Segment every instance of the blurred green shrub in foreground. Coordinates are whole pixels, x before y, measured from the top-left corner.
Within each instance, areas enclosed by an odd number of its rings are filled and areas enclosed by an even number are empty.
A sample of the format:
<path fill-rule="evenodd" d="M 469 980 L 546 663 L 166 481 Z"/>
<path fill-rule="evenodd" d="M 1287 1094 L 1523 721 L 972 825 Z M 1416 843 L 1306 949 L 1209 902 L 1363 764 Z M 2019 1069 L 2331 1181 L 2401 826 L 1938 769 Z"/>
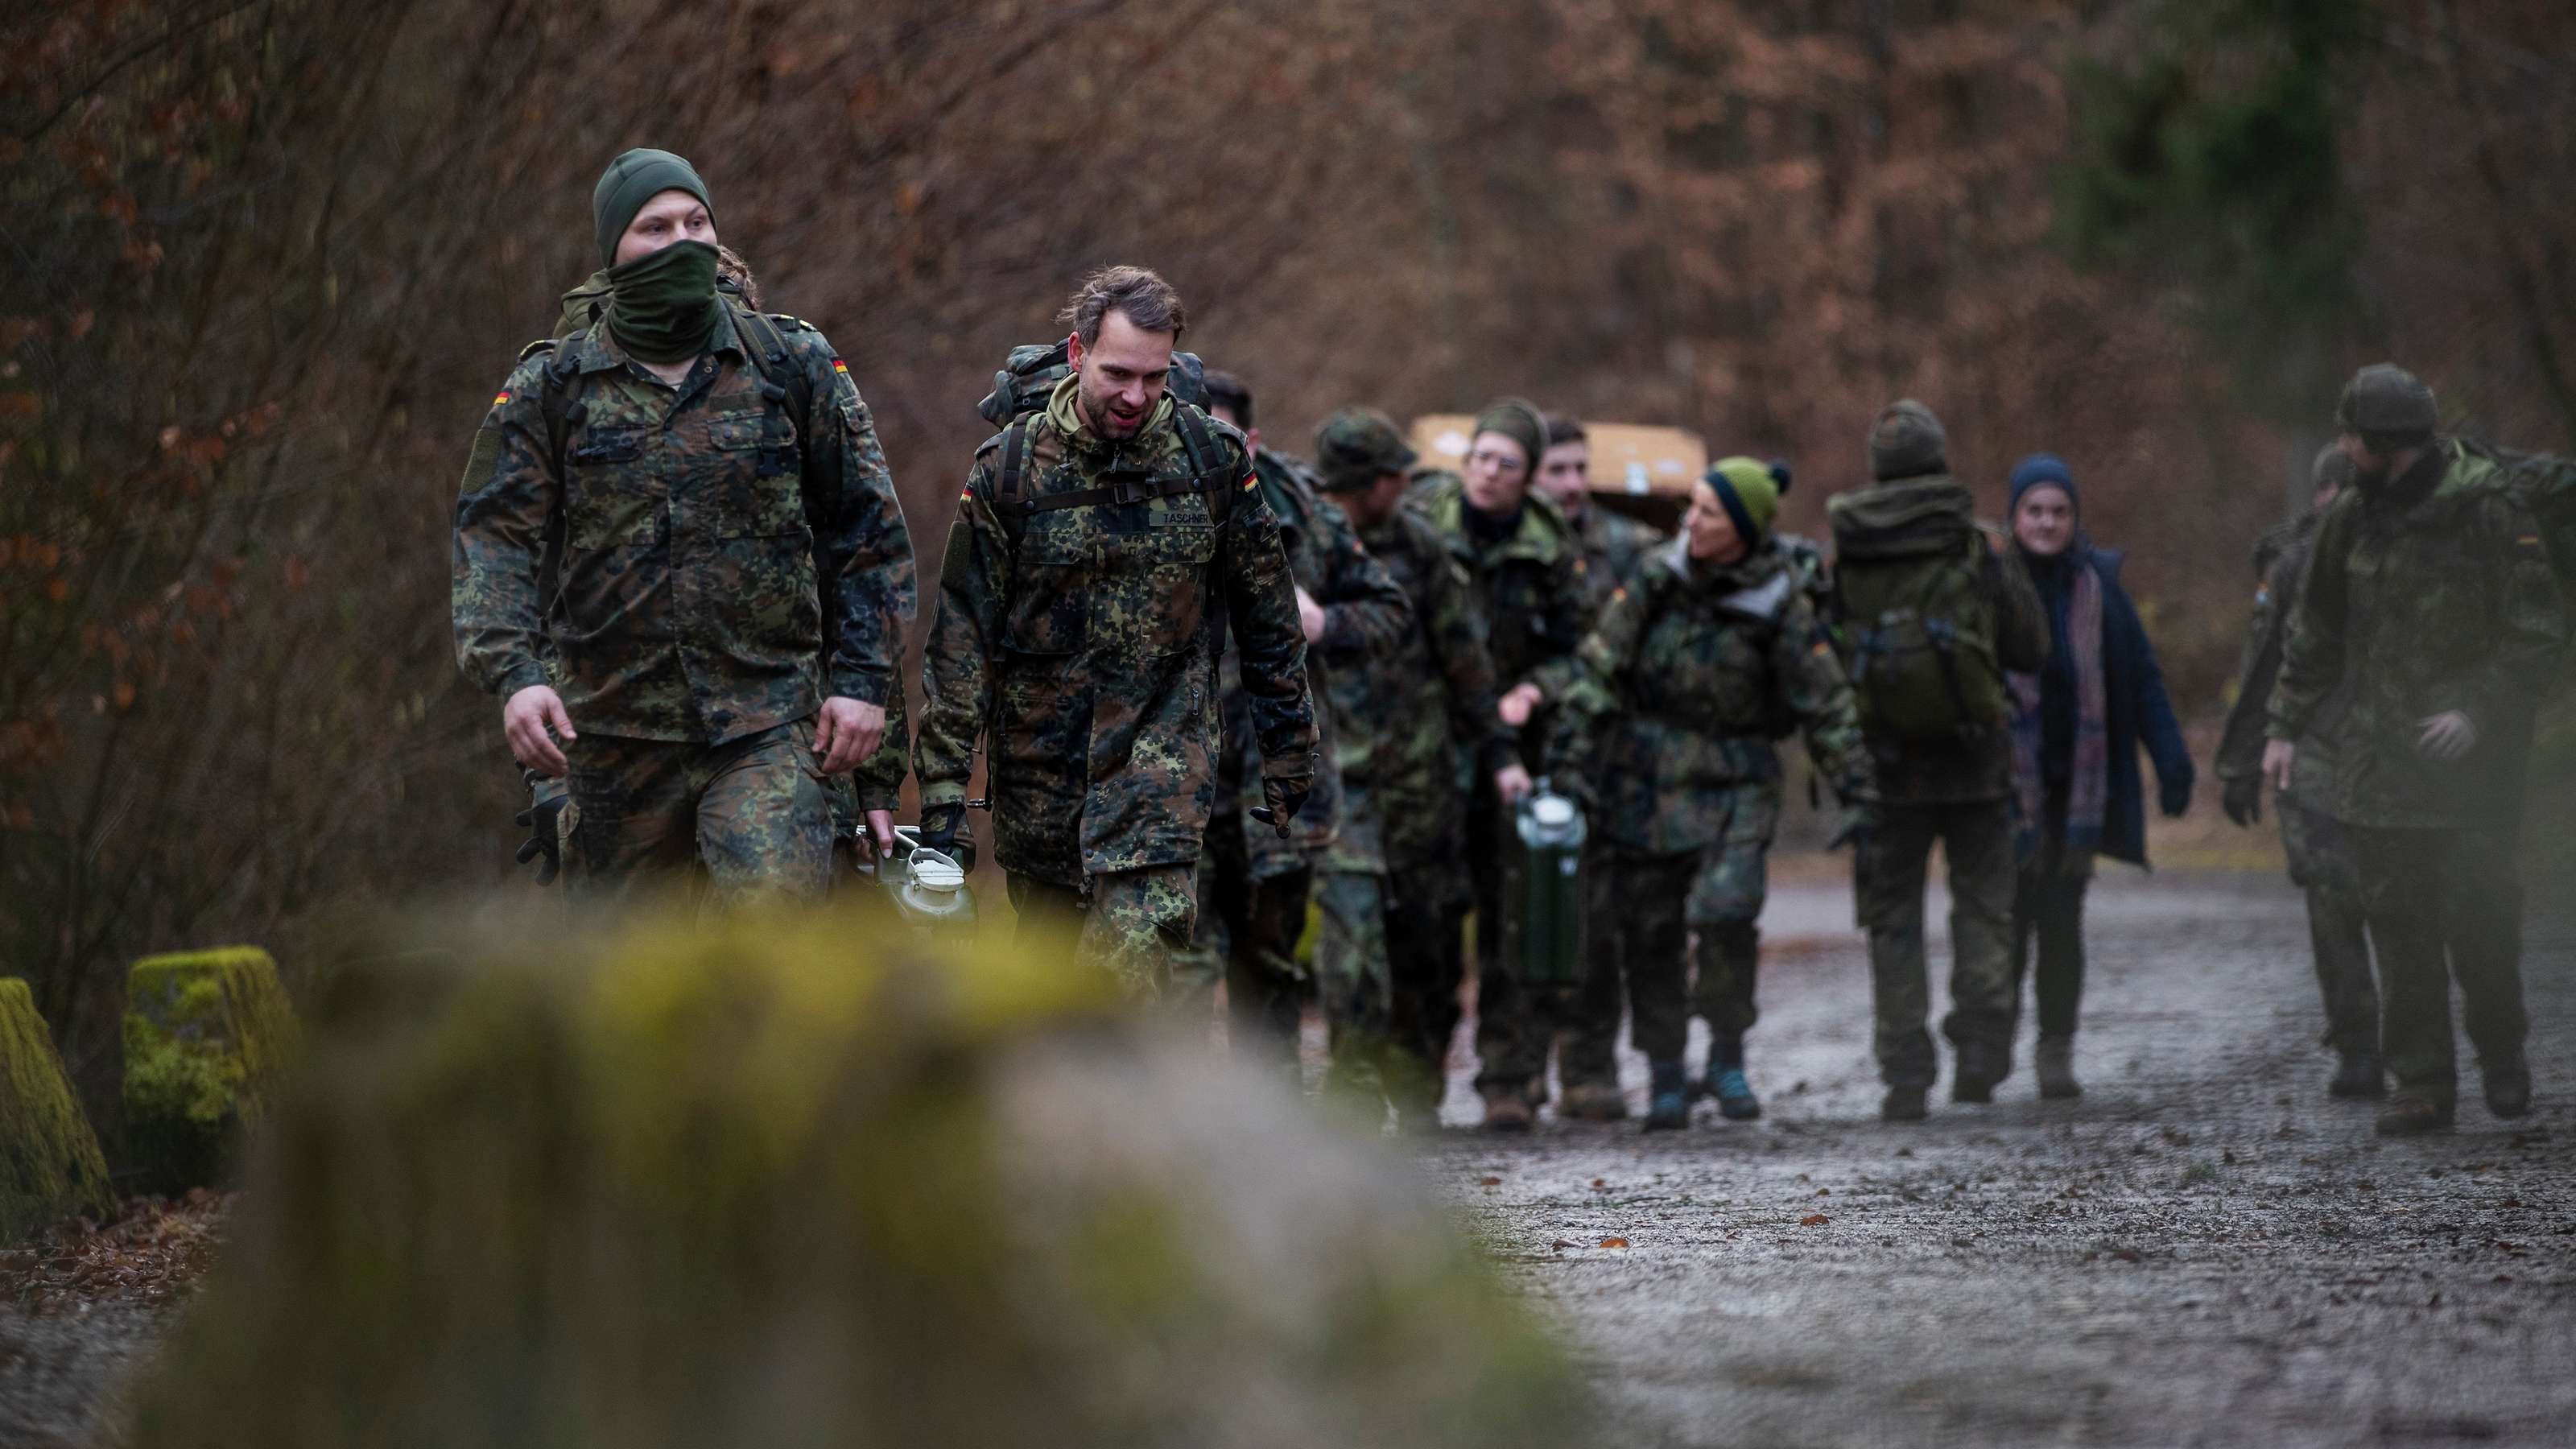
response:
<path fill-rule="evenodd" d="M 298 1034 L 294 1014 L 269 953 L 256 947 L 233 947 L 150 956 L 134 963 L 129 972 L 127 1012 L 124 1025 L 126 1119 L 132 1158 L 142 1171 L 146 1190 L 170 1193 L 213 1183 L 226 1172 L 225 1155 L 242 1128 L 258 1122 L 269 1099 L 278 1092 Z"/>
<path fill-rule="evenodd" d="M 850 917 L 747 916 L 700 924 L 672 914 L 596 938 L 535 919 L 442 952 L 390 953 L 335 979 L 305 1068 L 260 1134 L 235 1242 L 142 1404 L 138 1445 L 742 1445 L 1507 1446 L 1561 1442 L 1575 1389 L 1565 1362 L 1384 1147 L 1332 1132 L 1311 1108 L 1220 1062 L 1191 1034 L 1129 1017 L 1058 953 L 892 954 Z"/>
<path fill-rule="evenodd" d="M 64 1217 L 85 1213 L 104 1219 L 114 1207 L 100 1143 L 74 1095 L 26 980 L 0 977 L 0 1245 Z"/>

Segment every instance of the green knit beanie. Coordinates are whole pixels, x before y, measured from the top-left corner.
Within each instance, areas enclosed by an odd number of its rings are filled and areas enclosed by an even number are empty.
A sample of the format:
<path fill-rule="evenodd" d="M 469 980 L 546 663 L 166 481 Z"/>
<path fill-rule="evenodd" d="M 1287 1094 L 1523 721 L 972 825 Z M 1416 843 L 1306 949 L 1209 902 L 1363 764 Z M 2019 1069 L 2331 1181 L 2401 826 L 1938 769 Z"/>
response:
<path fill-rule="evenodd" d="M 1525 449 L 1527 461 L 1527 471 L 1534 474 L 1546 447 L 1546 425 L 1543 416 L 1533 404 L 1519 398 L 1504 398 L 1489 404 L 1477 418 L 1472 435 L 1493 432 L 1512 439 Z"/>
<path fill-rule="evenodd" d="M 622 153 L 610 163 L 594 189 L 594 219 L 603 265 L 614 266 L 617 243 L 642 206 L 655 195 L 666 190 L 680 190 L 695 196 L 707 209 L 712 220 L 715 210 L 704 183 L 689 161 L 671 152 L 639 147 Z"/>
<path fill-rule="evenodd" d="M 1780 493 L 1778 482 L 1766 464 L 1746 456 L 1732 456 L 1715 463 L 1704 476 L 1738 530 L 1750 544 L 1768 533 L 1776 517 Z"/>

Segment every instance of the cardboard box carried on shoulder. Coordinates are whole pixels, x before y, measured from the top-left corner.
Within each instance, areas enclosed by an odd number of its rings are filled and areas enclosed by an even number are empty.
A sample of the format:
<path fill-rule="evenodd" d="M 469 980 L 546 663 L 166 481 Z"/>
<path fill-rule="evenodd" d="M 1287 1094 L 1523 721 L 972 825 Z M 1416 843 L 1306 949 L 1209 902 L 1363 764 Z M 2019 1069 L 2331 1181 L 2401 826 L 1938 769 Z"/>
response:
<path fill-rule="evenodd" d="M 1685 506 L 1693 484 L 1702 476 L 1710 460 L 1705 442 L 1697 434 L 1671 427 L 1598 422 L 1584 421 L 1590 451 L 1589 486 L 1593 493 L 1614 498 L 1653 499 Z M 1418 417 L 1412 424 L 1409 441 L 1425 465 L 1462 472 L 1474 422 L 1473 416 L 1441 414 Z"/>

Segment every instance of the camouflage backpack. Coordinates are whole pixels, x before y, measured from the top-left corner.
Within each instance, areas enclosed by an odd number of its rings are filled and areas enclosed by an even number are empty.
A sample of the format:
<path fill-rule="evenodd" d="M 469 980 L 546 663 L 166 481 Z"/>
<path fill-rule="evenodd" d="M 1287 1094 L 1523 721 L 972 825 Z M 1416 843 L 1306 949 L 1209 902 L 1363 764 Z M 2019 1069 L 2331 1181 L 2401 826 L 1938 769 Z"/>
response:
<path fill-rule="evenodd" d="M 1174 351 L 1167 389 L 1175 404 L 1174 419 L 1190 466 L 1188 479 L 1129 488 L 1119 485 L 1062 491 L 1031 500 L 1025 491 L 1029 424 L 1044 412 L 1055 388 L 1071 371 L 1068 345 L 1060 340 L 1051 346 L 1025 345 L 1014 348 L 995 378 L 994 390 L 978 403 L 978 414 L 1000 430 L 994 496 L 989 500 L 1015 547 L 1028 513 L 1099 504 L 1143 500 L 1183 492 L 1202 492 L 1207 496 L 1212 520 L 1222 527 L 1231 509 L 1235 479 L 1207 414 L 1203 364 L 1195 354 Z"/>
<path fill-rule="evenodd" d="M 1831 587 L 1863 726 L 1871 737 L 1907 740 L 1951 739 L 1997 728 L 2008 718 L 2008 699 L 1995 645 L 1999 563 L 1969 511 L 1965 487 L 1952 483 L 1891 498 L 1847 493 L 1829 503 L 1836 548 Z"/>

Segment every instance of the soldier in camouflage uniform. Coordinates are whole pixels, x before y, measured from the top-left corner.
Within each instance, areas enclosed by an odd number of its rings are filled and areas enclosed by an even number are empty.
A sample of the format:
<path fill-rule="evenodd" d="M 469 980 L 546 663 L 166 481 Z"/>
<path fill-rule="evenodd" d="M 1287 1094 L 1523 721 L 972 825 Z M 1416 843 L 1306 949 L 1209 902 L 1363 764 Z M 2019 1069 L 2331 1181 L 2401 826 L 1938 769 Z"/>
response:
<path fill-rule="evenodd" d="M 1363 547 L 1343 510 L 1321 494 L 1307 466 L 1261 445 L 1249 389 L 1233 374 L 1212 370 L 1205 376 L 1212 416 L 1246 433 L 1263 502 L 1279 520 L 1307 650 L 1307 672 L 1320 743 L 1314 788 L 1290 830 L 1251 817 L 1241 806 L 1241 783 L 1260 774 L 1250 697 L 1241 685 L 1239 657 L 1230 649 L 1221 666 L 1221 707 L 1227 744 L 1219 763 L 1219 790 L 1198 872 L 1199 912 L 1196 944 L 1182 971 L 1188 988 L 1205 997 L 1224 979 L 1236 1050 L 1266 1054 L 1297 1074 L 1296 1044 L 1305 983 L 1294 959 L 1318 860 L 1340 835 L 1344 796 L 1328 682 L 1335 667 L 1356 667 L 1398 645 L 1411 629 L 1410 605 L 1403 591 Z"/>
<path fill-rule="evenodd" d="M 1594 836 L 1607 844 L 1595 866 L 1617 883 L 1615 895 L 1590 923 L 1592 972 L 1628 976 L 1637 1045 L 1651 1064 L 1649 1131 L 1684 1126 L 1688 1099 L 1682 1058 L 1693 1007 L 1713 1028 L 1707 1088 L 1730 1119 L 1757 1118 L 1760 1105 L 1745 1076 L 1744 1036 L 1756 1020 L 1757 921 L 1766 895 L 1766 853 L 1781 812 L 1781 769 L 1773 739 L 1792 725 L 1804 731 L 1810 756 L 1848 804 L 1865 814 L 1876 806 L 1871 768 L 1848 680 L 1789 559 L 1762 543 L 1777 504 L 1776 486 L 1764 466 L 1747 457 L 1721 460 L 1696 487 L 1680 537 L 1653 552 L 1635 582 L 1613 590 L 1606 611 L 1578 654 L 1582 672 L 1551 732 L 1550 761 L 1557 774 L 1587 783 Z M 1692 1005 L 1684 1002 L 1685 933 L 1696 935 L 1697 980 Z"/>
<path fill-rule="evenodd" d="M 1590 491 L 1588 438 L 1578 420 L 1552 415 L 1547 421 L 1547 442 L 1535 486 L 1565 517 L 1578 542 L 1577 571 L 1583 582 L 1589 611 L 1596 622 L 1615 591 L 1634 585 L 1650 551 L 1667 540 L 1661 531 L 1595 503 Z M 1623 972 L 1596 952 L 1575 1004 L 1576 1020 L 1566 1040 L 1560 1062 L 1565 1114 L 1593 1120 L 1619 1120 L 1627 1113 L 1617 1081 L 1616 1044 L 1622 1010 Z M 1622 910 L 1620 878 L 1608 864 L 1606 838 L 1596 829 L 1589 835 L 1594 847 L 1586 864 L 1587 919 L 1609 923 Z"/>
<path fill-rule="evenodd" d="M 823 782 L 832 805 L 836 853 L 846 855 L 853 870 L 860 860 L 888 857 L 894 845 L 894 813 L 900 809 L 901 786 L 910 756 L 904 691 L 898 679 L 887 695 L 884 733 L 879 748 L 847 776 L 826 776 Z M 531 801 L 514 819 L 530 833 L 515 855 L 519 865 L 534 863 L 537 885 L 552 885 L 561 867 L 569 787 L 567 779 L 524 769 L 521 779 Z M 598 321 L 613 291 L 608 268 L 602 268 L 564 295 L 552 335 L 559 339 L 583 333 Z M 757 312 L 763 305 L 759 284 L 745 261 L 730 248 L 719 243 L 717 289 L 730 305 Z M 550 640 L 540 639 L 540 655 L 550 679 L 560 685 Z M 554 595 L 552 558 L 540 570 L 539 597 Z"/>
<path fill-rule="evenodd" d="M 1483 602 L 1495 670 L 1505 689 L 1497 704 L 1498 717 L 1516 736 L 1521 758 L 1492 782 L 1479 778 L 1470 798 L 1466 835 L 1476 914 L 1479 967 L 1479 1085 L 1488 1131 L 1527 1131 L 1544 1096 L 1547 1058 L 1554 1039 L 1576 1021 L 1577 983 L 1525 981 L 1504 945 L 1513 807 L 1530 786 L 1528 772 L 1544 742 L 1545 711 L 1573 681 L 1573 652 L 1590 623 L 1575 538 L 1553 504 L 1529 493 L 1535 465 L 1545 450 L 1545 421 L 1529 403 L 1508 398 L 1487 408 L 1474 424 L 1464 477 L 1446 476 L 1417 491 L 1416 500 L 1465 563 Z"/>
<path fill-rule="evenodd" d="M 1403 500 L 1415 455 L 1391 421 L 1376 412 L 1349 408 L 1326 420 L 1317 437 L 1322 482 L 1358 527 L 1360 540 L 1406 595 L 1409 625 L 1397 646 L 1334 672 L 1330 686 L 1345 793 L 1345 826 L 1323 856 L 1322 924 L 1315 960 L 1338 1074 L 1359 1090 L 1371 1075 L 1408 1130 L 1435 1126 L 1446 1055 L 1460 1014 L 1463 922 L 1469 898 L 1461 759 L 1487 782 L 1517 766 L 1516 741 L 1497 718 L 1495 678 L 1479 596 L 1449 538 Z"/>
<path fill-rule="evenodd" d="M 2276 797 L 2275 808 L 2291 879 L 2305 890 L 2315 968 L 2326 1012 L 2324 1042 L 2339 1058 L 2328 1090 L 2338 1097 L 2378 1097 L 2386 1090 L 2379 1050 L 2380 1006 L 2366 931 L 2358 868 L 2343 827 L 2324 808 L 2333 795 L 2336 738 L 2350 690 L 2348 680 L 2320 710 L 2298 743 L 2294 787 Z M 2335 443 L 2319 451 L 2312 466 L 2312 507 L 2266 532 L 2255 547 L 2254 562 L 2259 584 L 2240 667 L 2238 696 L 2226 723 L 2215 766 L 2224 786 L 2222 804 L 2229 818 L 2243 828 L 2259 822 L 2264 737 L 2292 607 L 2300 594 L 2324 513 L 2352 478 L 2351 461 Z"/>
<path fill-rule="evenodd" d="M 1090 276 L 1065 311 L 1072 368 L 1042 409 L 1014 420 L 978 451 L 949 539 L 924 666 L 926 700 L 915 751 L 925 843 L 955 842 L 978 741 L 986 740 L 995 850 L 1024 929 L 1076 926 L 1078 959 L 1110 972 L 1129 993 L 1154 996 L 1168 986 L 1174 954 L 1189 948 L 1196 911 L 1194 873 L 1214 801 L 1217 750 L 1217 637 L 1230 622 L 1259 745 L 1264 799 L 1278 821 L 1293 820 L 1315 777 L 1315 735 L 1297 607 L 1275 517 L 1263 502 L 1242 435 L 1165 392 L 1184 315 L 1178 295 L 1150 270 L 1116 266 Z"/>
<path fill-rule="evenodd" d="M 2011 737 L 2000 712 L 1994 724 L 1944 736 L 1909 738 L 1871 728 L 1864 717 L 1882 809 L 1859 843 L 1855 880 L 1858 915 L 1870 938 L 1877 1057 L 1888 1088 L 1881 1111 L 1887 1121 L 1922 1121 L 1938 1062 L 1927 1024 L 1929 992 L 1923 917 L 1929 855 L 1936 841 L 1942 846 L 1952 898 L 1952 1011 L 1942 1024 L 1955 1049 L 1953 1099 L 1981 1103 L 2009 1072 L 2016 993 L 2010 960 L 2016 881 Z M 1916 531 L 1977 529 L 1967 491 L 1948 476 L 1945 432 L 1930 409 L 1907 399 L 1882 410 L 1869 439 L 1873 484 L 1835 496 L 1829 509 L 1840 518 L 1907 517 Z M 2028 575 L 2017 562 L 1997 556 L 1990 530 L 1977 554 L 1979 609 L 1991 624 L 1993 663 L 2003 671 L 2034 672 L 2049 658 L 2049 626 Z M 1859 662 L 1861 620 L 1837 619 L 1848 668 Z M 1854 564 L 1846 555 L 1834 567 L 1847 574 Z M 1856 693 L 1868 687 L 1855 667 Z"/>
<path fill-rule="evenodd" d="M 680 157 L 635 150 L 613 161 L 594 194 L 595 229 L 613 291 L 588 328 L 528 350 L 489 410 L 460 485 L 452 592 L 460 662 L 470 679 L 504 698 L 504 733 L 523 767 L 570 780 L 558 824 L 571 883 L 592 893 L 621 891 L 645 872 L 702 866 L 720 901 L 769 890 L 816 897 L 830 880 L 833 823 L 826 784 L 877 752 L 914 587 L 910 546 L 868 412 L 829 343 L 802 322 L 736 307 L 717 291 L 718 256 L 707 187 Z"/>
<path fill-rule="evenodd" d="M 2383 1056 L 2397 1086 L 2376 1125 L 2390 1135 L 2440 1130 L 2453 1121 L 2457 1085 L 2448 983 L 2456 977 L 2491 1112 L 2516 1119 L 2531 1108 L 2520 969 L 2522 897 L 2516 853 L 2534 710 L 2567 638 L 2561 598 L 2536 522 L 2506 469 L 2490 456 L 2438 434 L 2432 390 L 2405 370 L 2384 364 L 2363 369 L 2345 389 L 2338 412 L 2342 447 L 2355 466 L 2354 488 L 2326 513 L 2293 617 L 2269 717 L 2263 773 L 2277 792 L 2297 789 L 2300 747 L 2339 690 L 2348 690 L 2327 810 L 2352 836 L 2369 930 L 2381 967 Z"/>

